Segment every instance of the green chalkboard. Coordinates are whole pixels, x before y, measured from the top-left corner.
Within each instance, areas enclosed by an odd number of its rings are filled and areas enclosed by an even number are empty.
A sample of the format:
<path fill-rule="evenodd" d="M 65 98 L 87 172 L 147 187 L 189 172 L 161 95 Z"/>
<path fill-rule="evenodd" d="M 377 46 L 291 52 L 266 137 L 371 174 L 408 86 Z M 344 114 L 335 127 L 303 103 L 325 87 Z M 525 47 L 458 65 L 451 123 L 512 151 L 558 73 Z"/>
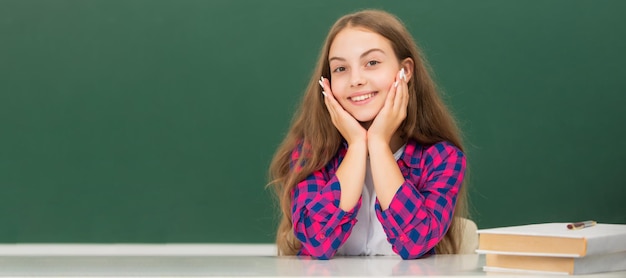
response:
<path fill-rule="evenodd" d="M 463 130 L 471 172 L 469 188 L 473 218 L 482 227 L 550 221 L 594 220 L 626 224 L 626 179 L 626 28 L 626 1 L 355 1 L 131 0 L 1 0 L 0 11 L 0 242 L 90 242 L 99 243 L 122 242 L 272 242 L 276 220 L 270 192 L 266 190 L 268 164 L 284 133 L 307 82 L 327 30 L 340 15 L 365 8 L 382 8 L 398 15 L 417 39 L 433 69 L 434 75 Z"/>

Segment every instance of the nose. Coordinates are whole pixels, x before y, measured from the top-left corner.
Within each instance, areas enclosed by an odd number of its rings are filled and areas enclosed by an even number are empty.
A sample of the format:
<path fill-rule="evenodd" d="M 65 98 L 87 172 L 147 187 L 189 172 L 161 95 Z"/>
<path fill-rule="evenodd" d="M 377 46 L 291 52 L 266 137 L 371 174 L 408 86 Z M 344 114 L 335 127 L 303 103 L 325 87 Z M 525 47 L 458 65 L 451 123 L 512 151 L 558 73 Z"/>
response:
<path fill-rule="evenodd" d="M 351 87 L 356 87 L 364 85 L 366 83 L 366 79 L 365 78 L 360 70 L 353 70 L 351 73 L 350 79 L 350 83 Z"/>

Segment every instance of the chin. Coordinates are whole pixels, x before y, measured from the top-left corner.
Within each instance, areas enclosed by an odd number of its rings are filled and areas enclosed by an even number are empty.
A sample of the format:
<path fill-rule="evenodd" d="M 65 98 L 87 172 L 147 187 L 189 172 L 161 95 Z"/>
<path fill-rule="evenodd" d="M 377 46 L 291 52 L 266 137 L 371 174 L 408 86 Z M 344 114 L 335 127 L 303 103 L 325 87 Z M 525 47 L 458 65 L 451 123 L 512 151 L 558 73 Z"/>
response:
<path fill-rule="evenodd" d="M 358 121 L 362 123 L 372 122 L 376 117 L 380 111 L 380 109 L 378 109 L 374 111 L 370 110 L 371 111 L 357 111 L 361 113 L 351 113 L 352 116 Z"/>
<path fill-rule="evenodd" d="M 362 123 L 366 123 L 371 122 L 375 119 L 376 115 L 355 115 L 354 118 L 358 121 Z"/>

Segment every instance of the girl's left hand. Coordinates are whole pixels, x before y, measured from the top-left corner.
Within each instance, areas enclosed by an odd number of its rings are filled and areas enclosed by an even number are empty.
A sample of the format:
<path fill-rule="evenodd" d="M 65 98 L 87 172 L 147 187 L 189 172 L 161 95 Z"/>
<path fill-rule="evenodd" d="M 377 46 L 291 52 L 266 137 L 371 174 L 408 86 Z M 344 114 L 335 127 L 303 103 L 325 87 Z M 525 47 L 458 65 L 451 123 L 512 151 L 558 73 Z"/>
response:
<path fill-rule="evenodd" d="M 381 140 L 386 143 L 389 144 L 394 134 L 402 122 L 406 117 L 407 113 L 408 99 L 408 87 L 405 74 L 403 70 L 401 70 L 396 77 L 396 81 L 392 85 L 388 93 L 384 104 L 381 110 L 376 117 L 367 132 L 367 138 L 368 142 Z"/>

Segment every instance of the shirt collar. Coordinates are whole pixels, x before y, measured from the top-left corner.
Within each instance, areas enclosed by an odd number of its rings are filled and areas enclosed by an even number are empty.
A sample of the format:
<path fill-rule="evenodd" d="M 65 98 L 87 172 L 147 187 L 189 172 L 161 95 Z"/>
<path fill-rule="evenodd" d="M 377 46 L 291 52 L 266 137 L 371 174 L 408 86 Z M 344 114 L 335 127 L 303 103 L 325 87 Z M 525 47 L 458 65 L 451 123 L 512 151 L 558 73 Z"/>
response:
<path fill-rule="evenodd" d="M 421 145 L 418 144 L 415 140 L 411 139 L 409 139 L 406 144 L 405 150 L 404 151 L 400 159 L 403 160 L 406 165 L 412 168 L 416 168 L 419 166 L 420 162 L 420 158 L 417 154 L 421 149 Z"/>

